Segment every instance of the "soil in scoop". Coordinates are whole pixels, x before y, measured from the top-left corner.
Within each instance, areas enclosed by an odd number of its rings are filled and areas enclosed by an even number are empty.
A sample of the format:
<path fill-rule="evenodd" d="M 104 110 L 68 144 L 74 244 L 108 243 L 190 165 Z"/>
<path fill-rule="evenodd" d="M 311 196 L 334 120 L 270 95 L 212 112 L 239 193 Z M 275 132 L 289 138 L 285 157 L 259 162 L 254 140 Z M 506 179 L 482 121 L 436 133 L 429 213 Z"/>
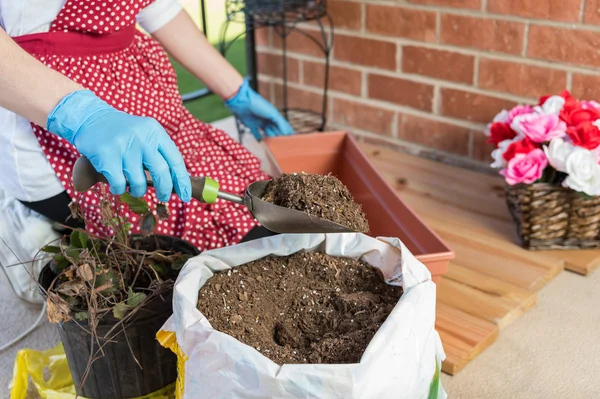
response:
<path fill-rule="evenodd" d="M 256 349 L 278 364 L 296 364 L 309 363 L 334 364 L 357 363 L 374 335 L 389 315 L 402 294 L 402 288 L 386 284 L 379 270 L 353 259 L 337 258 L 322 254 L 301 252 L 287 257 L 269 257 L 217 274 L 200 290 L 198 308 L 206 316 L 213 327 Z"/>
<path fill-rule="evenodd" d="M 263 199 L 276 205 L 305 212 L 305 213 L 331 221 L 347 227 L 357 232 L 368 233 L 370 228 L 360 205 L 356 203 L 346 186 L 333 175 L 320 175 L 300 173 L 298 174 L 284 174 L 278 178 L 274 179 L 267 185 Z"/>

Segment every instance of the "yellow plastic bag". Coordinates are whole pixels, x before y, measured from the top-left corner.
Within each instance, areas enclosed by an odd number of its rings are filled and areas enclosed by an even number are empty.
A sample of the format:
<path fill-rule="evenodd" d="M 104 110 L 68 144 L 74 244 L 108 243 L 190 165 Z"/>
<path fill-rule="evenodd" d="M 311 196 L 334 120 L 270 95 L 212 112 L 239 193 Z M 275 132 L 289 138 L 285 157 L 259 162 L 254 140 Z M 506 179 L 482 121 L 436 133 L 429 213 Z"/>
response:
<path fill-rule="evenodd" d="M 62 343 L 53 348 L 45 351 L 37 351 L 29 349 L 20 350 L 16 356 L 11 387 L 11 399 L 26 399 L 28 392 L 28 386 L 30 377 L 41 399 L 86 399 L 76 395 L 75 388 Z M 174 384 L 156 392 L 136 399 L 174 399 Z"/>

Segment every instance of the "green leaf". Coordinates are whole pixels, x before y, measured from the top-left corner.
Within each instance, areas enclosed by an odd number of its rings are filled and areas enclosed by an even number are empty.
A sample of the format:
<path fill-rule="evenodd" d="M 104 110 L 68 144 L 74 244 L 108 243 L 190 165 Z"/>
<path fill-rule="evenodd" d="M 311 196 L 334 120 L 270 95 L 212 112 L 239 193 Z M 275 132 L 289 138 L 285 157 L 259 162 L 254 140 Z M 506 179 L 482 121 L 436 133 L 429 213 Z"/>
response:
<path fill-rule="evenodd" d="M 127 306 L 134 308 L 138 306 L 140 304 L 146 299 L 147 295 L 143 293 L 139 292 L 133 292 L 132 288 L 130 287 L 129 286 L 127 302 Z"/>
<path fill-rule="evenodd" d="M 81 321 L 86 321 L 88 318 L 88 313 L 86 312 L 77 312 L 75 315 L 76 320 Z"/>
<path fill-rule="evenodd" d="M 596 198 L 594 197 L 589 195 L 583 192 L 578 192 L 579 196 L 585 200 L 590 200 Z"/>
<path fill-rule="evenodd" d="M 165 269 L 162 265 L 158 264 L 152 264 L 151 267 L 161 276 L 163 276 L 165 273 L 166 272 Z"/>
<path fill-rule="evenodd" d="M 150 235 L 154 233 L 157 223 L 155 216 L 150 212 L 148 212 L 141 218 L 140 223 L 140 227 L 142 234 L 146 235 Z"/>
<path fill-rule="evenodd" d="M 145 214 L 149 212 L 149 208 L 147 202 L 142 198 L 136 198 L 132 196 L 127 192 L 120 196 L 121 201 L 129 206 L 130 210 L 135 213 L 139 215 Z"/>
<path fill-rule="evenodd" d="M 76 248 L 83 248 L 80 238 L 80 233 L 77 231 L 73 231 L 70 236 L 70 246 Z"/>
<path fill-rule="evenodd" d="M 181 257 L 176 260 L 172 263 L 171 268 L 174 270 L 178 270 L 182 269 L 186 262 L 194 256 L 192 255 L 182 255 Z"/>
<path fill-rule="evenodd" d="M 113 310 L 113 314 L 115 318 L 119 320 L 123 319 L 130 308 L 126 303 L 122 302 L 119 303 L 114 306 Z"/>
<path fill-rule="evenodd" d="M 67 257 L 68 257 L 74 260 L 75 261 L 79 261 L 81 252 L 81 249 L 77 248 L 70 248 L 65 252 Z"/>
<path fill-rule="evenodd" d="M 53 256 L 54 263 L 51 263 L 51 269 L 54 273 L 58 274 L 70 266 L 70 262 L 61 254 L 57 254 Z"/>
<path fill-rule="evenodd" d="M 42 248 L 42 251 L 48 253 L 60 254 L 62 251 L 60 247 L 56 246 L 47 245 Z"/>

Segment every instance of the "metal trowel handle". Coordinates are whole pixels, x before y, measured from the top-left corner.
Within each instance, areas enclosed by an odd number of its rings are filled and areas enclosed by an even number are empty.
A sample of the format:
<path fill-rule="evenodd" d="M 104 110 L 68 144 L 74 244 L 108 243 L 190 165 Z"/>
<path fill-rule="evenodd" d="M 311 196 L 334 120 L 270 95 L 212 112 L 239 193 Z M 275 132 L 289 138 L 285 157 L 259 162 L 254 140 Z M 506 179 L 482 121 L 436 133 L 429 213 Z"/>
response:
<path fill-rule="evenodd" d="M 220 186 L 218 182 L 208 177 L 191 177 L 192 197 L 201 202 L 211 204 L 215 202 L 218 198 L 237 203 L 244 204 L 244 198 L 233 194 L 219 191 Z M 105 177 L 93 167 L 91 163 L 87 158 L 82 156 L 76 161 L 73 171 L 73 177 L 74 187 L 76 191 L 81 192 L 85 191 L 89 189 L 99 182 L 108 183 Z M 149 187 L 153 187 L 153 182 L 149 171 L 145 170 L 146 174 L 147 184 Z"/>

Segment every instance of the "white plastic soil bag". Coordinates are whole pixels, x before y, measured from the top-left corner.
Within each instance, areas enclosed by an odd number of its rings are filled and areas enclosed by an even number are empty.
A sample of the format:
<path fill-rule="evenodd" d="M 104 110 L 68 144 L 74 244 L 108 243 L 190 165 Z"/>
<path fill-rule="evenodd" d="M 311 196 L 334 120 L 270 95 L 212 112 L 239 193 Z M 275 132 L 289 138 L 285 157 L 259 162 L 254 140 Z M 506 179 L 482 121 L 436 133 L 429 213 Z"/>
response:
<path fill-rule="evenodd" d="M 189 260 L 182 270 L 174 288 L 173 314 L 157 335 L 162 344 L 177 353 L 179 361 L 178 399 L 293 399 L 397 399 L 446 398 L 446 394 L 440 384 L 439 373 L 444 354 L 439 336 L 434 327 L 435 317 L 436 287 L 427 268 L 414 257 L 398 239 L 382 238 L 375 239 L 364 234 L 343 234 L 279 235 L 206 252 Z M 198 291 L 215 272 L 225 270 L 271 255 L 286 256 L 301 251 L 320 252 L 339 257 L 359 258 L 382 271 L 387 281 L 404 286 L 404 293 L 390 315 L 373 338 L 358 364 L 314 364 L 278 365 L 259 352 L 228 335 L 213 329 L 209 322 L 197 308 Z"/>

